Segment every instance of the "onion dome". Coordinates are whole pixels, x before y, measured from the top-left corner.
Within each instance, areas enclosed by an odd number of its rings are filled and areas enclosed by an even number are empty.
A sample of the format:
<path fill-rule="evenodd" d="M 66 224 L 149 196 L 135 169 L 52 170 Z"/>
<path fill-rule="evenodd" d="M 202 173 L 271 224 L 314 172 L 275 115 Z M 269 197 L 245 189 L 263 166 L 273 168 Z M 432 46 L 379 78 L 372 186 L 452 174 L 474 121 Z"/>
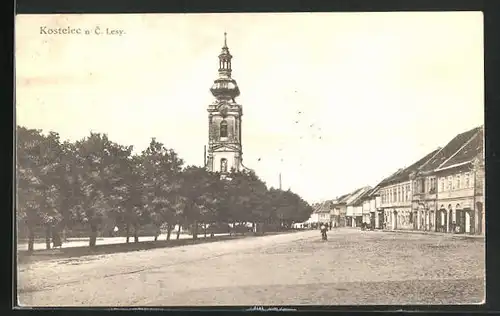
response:
<path fill-rule="evenodd" d="M 218 99 L 222 100 L 226 99 L 228 100 L 233 99 L 240 95 L 240 91 L 236 82 L 231 76 L 232 69 L 231 66 L 232 55 L 231 55 L 227 46 L 227 33 L 224 33 L 224 45 L 221 52 L 218 57 L 219 59 L 219 70 L 218 68 L 219 77 L 214 82 L 210 90 L 214 96 Z"/>

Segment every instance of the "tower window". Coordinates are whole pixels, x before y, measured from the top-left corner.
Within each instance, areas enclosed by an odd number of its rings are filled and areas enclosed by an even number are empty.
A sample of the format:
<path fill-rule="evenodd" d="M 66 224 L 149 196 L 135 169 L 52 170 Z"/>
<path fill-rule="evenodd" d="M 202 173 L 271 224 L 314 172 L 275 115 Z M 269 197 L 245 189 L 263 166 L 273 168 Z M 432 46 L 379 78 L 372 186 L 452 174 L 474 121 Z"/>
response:
<path fill-rule="evenodd" d="M 221 172 L 227 172 L 227 160 L 226 158 L 222 158 L 220 162 L 221 166 L 220 167 Z"/>
<path fill-rule="evenodd" d="M 227 123 L 224 119 L 220 124 L 220 137 L 228 137 L 228 128 Z"/>

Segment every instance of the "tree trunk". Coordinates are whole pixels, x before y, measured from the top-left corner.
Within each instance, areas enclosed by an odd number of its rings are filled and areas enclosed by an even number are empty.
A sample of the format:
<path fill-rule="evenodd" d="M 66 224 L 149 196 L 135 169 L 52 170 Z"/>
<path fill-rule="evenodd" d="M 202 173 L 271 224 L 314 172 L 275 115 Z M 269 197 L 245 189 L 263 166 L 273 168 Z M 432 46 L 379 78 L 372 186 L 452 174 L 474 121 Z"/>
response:
<path fill-rule="evenodd" d="M 126 243 L 129 243 L 130 241 L 130 225 L 128 221 L 127 220 L 126 227 Z"/>
<path fill-rule="evenodd" d="M 96 246 L 97 234 L 97 225 L 93 224 L 91 224 L 91 231 L 89 243 L 89 247 L 94 247 Z"/>
<path fill-rule="evenodd" d="M 134 243 L 138 243 L 139 242 L 139 238 L 138 234 L 139 226 L 140 225 L 136 224 L 134 226 Z"/>
<path fill-rule="evenodd" d="M 173 228 L 171 224 L 169 223 L 167 223 L 167 236 L 166 240 L 169 241 L 171 236 L 172 228 Z"/>
<path fill-rule="evenodd" d="M 208 224 L 204 223 L 204 238 L 208 237 L 207 236 L 207 225 Z"/>
<path fill-rule="evenodd" d="M 180 237 L 181 227 L 182 226 L 180 222 L 176 225 L 178 225 L 177 236 L 176 234 L 176 238 L 178 241 Z"/>
<path fill-rule="evenodd" d="M 35 238 L 34 227 L 31 225 L 33 224 L 28 224 L 28 251 L 31 252 L 34 250 L 34 244 Z"/>
<path fill-rule="evenodd" d="M 193 240 L 196 240 L 198 237 L 198 221 L 195 220 L 193 226 L 192 232 Z"/>
<path fill-rule="evenodd" d="M 46 234 L 45 238 L 46 244 L 46 249 L 51 249 L 51 226 L 52 225 L 48 224 L 46 226 Z"/>
<path fill-rule="evenodd" d="M 160 232 L 161 234 L 159 226 L 155 225 L 156 226 L 155 229 L 154 241 L 157 241 L 158 240 L 158 236 L 160 235 Z"/>

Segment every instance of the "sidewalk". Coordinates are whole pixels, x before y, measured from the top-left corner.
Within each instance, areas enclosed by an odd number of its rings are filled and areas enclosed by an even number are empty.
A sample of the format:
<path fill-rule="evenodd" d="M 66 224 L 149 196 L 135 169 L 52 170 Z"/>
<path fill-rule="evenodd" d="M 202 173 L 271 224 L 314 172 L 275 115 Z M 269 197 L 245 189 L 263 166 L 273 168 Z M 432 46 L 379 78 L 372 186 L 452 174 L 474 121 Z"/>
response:
<path fill-rule="evenodd" d="M 62 248 L 88 247 L 89 243 L 89 237 L 85 238 L 69 238 L 62 244 Z M 96 241 L 96 245 L 126 244 L 126 237 L 99 237 Z M 45 242 L 36 242 L 34 245 L 34 250 L 45 250 L 46 246 Z M 17 251 L 23 251 L 28 249 L 28 243 L 17 243 Z M 141 236 L 139 238 L 140 242 L 154 241 L 154 236 Z M 181 234 L 178 239 L 191 239 L 192 235 L 185 234 Z M 162 234 L 158 236 L 158 241 L 166 240 L 166 234 Z M 176 238 L 176 234 L 172 234 L 170 239 L 175 240 Z M 216 234 L 213 236 L 223 236 L 229 234 Z M 133 243 L 135 238 L 130 237 L 130 242 Z M 203 238 L 205 236 L 200 233 L 199 238 Z"/>
<path fill-rule="evenodd" d="M 382 232 L 410 234 L 434 235 L 438 236 L 442 236 L 460 238 L 484 239 L 486 237 L 483 235 L 477 235 L 461 234 L 447 233 L 428 231 L 408 230 L 389 230 L 383 229 L 385 230 L 381 230 Z"/>
<path fill-rule="evenodd" d="M 285 232 L 270 232 L 263 235 L 243 234 L 216 234 L 212 237 L 199 236 L 196 240 L 189 238 L 172 239 L 169 241 L 164 240 L 152 241 L 152 240 L 128 243 L 102 243 L 93 248 L 80 246 L 62 248 L 42 249 L 37 250 L 31 253 L 24 251 L 18 252 L 18 264 L 30 264 L 35 262 L 58 259 L 73 259 L 86 256 L 94 256 L 139 251 L 143 251 L 164 248 L 173 248 L 181 246 L 195 245 L 242 239 L 253 238 L 267 237 L 275 235 L 288 235 L 298 231 L 287 231 Z M 228 244 L 227 247 L 232 248 L 232 244 Z"/>

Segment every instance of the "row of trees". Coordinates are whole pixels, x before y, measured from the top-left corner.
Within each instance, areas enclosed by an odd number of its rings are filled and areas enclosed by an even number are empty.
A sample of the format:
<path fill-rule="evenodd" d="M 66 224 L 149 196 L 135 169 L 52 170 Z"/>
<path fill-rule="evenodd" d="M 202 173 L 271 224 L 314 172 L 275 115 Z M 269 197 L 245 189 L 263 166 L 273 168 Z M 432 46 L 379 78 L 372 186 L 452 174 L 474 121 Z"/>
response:
<path fill-rule="evenodd" d="M 50 249 L 50 237 L 54 231 L 70 230 L 76 227 L 84 227 L 90 237 L 89 247 L 95 246 L 98 233 L 104 222 L 111 222 L 126 231 L 127 243 L 131 235 L 138 243 L 138 230 L 145 225 L 153 225 L 157 227 L 166 227 L 168 241 L 175 226 L 191 227 L 193 238 L 197 239 L 199 226 L 217 223 L 235 223 L 272 224 L 287 228 L 294 222 L 302 222 L 310 216 L 313 208 L 294 192 L 270 189 L 252 172 L 232 173 L 223 180 L 220 174 L 207 172 L 203 167 L 185 166 L 183 161 L 174 150 L 168 148 L 153 138 L 148 147 L 139 154 L 133 154 L 133 146 L 124 146 L 112 141 L 104 134 L 94 133 L 76 142 L 62 141 L 57 133 L 51 132 L 45 135 L 39 130 L 17 127 L 17 215 L 18 229 L 27 231 L 29 248 L 32 252 L 37 229 L 44 227 L 47 246 Z"/>

